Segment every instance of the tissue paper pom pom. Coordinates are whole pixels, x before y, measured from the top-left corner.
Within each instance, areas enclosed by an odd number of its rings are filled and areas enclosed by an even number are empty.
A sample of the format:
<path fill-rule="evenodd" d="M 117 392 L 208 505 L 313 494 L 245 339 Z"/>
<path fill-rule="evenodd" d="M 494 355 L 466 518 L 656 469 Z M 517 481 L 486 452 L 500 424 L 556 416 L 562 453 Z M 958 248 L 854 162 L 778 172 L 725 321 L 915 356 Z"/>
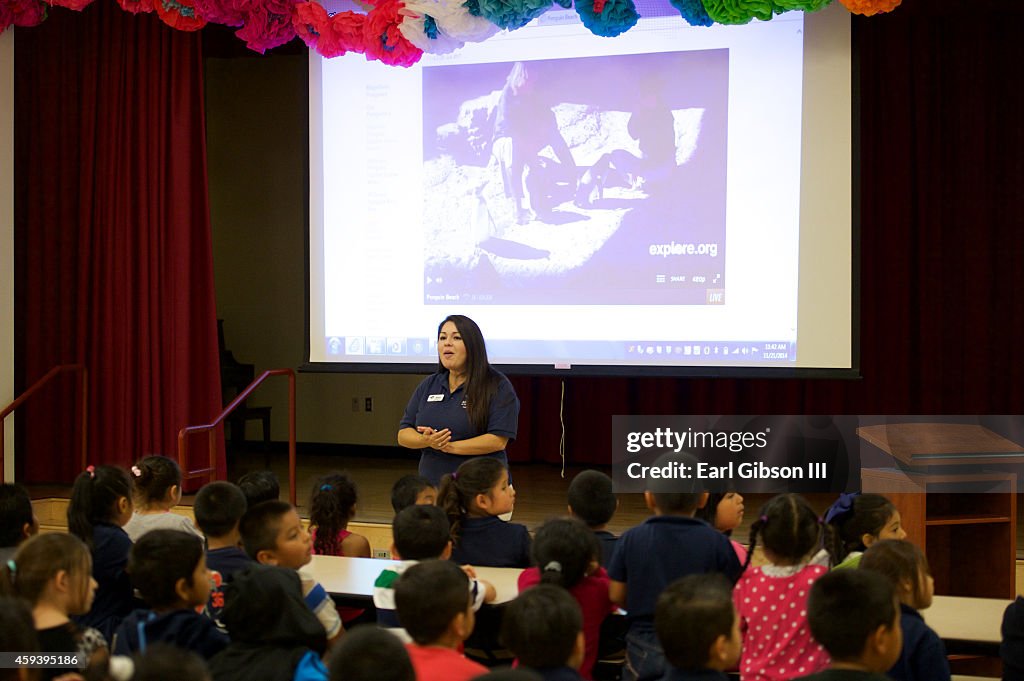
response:
<path fill-rule="evenodd" d="M 209 22 L 228 26 L 239 27 L 243 25 L 249 3 L 237 3 L 230 0 L 194 0 L 196 12 Z M 130 3 L 134 0 L 124 0 Z M 151 2 L 153 0 L 142 0 Z"/>
<path fill-rule="evenodd" d="M 236 31 L 235 35 L 246 42 L 247 48 L 260 53 L 286 43 L 296 35 L 292 22 L 292 9 L 295 2 L 288 0 L 257 0 L 249 4 L 243 27 Z"/>
<path fill-rule="evenodd" d="M 462 4 L 462 0 L 405 0 L 406 19 L 400 24 L 399 29 L 408 40 L 425 52 L 436 54 L 447 54 L 463 46 L 465 42 L 462 38 L 448 33 L 443 26 L 451 24 L 450 17 L 468 15 L 468 11 Z M 474 18 L 474 21 L 482 21 L 490 25 L 486 20 Z"/>
<path fill-rule="evenodd" d="M 321 4 L 315 2 L 300 2 L 293 7 L 292 24 L 297 36 L 311 49 L 315 49 L 320 36 L 329 30 L 330 18 Z"/>
<path fill-rule="evenodd" d="M 672 5 L 677 9 L 684 20 L 691 26 L 699 26 L 708 27 L 715 23 L 708 14 L 701 0 L 670 0 Z"/>
<path fill-rule="evenodd" d="M 201 29 L 207 23 L 205 19 L 197 15 L 192 0 L 154 0 L 154 7 L 160 19 L 171 28 L 184 31 L 193 31 Z"/>
<path fill-rule="evenodd" d="M 318 41 L 318 52 L 328 58 L 341 55 L 347 52 L 364 53 L 365 49 L 364 25 L 368 15 L 351 11 L 342 11 L 332 16 L 329 26 L 330 30 Z"/>
<path fill-rule="evenodd" d="M 901 0 L 840 0 L 841 3 L 852 13 L 870 16 L 878 13 L 882 13 L 891 11 L 901 4 Z"/>
<path fill-rule="evenodd" d="M 772 0 L 777 7 L 777 12 L 782 11 L 793 11 L 795 10 L 807 12 L 813 12 L 822 9 L 833 1 L 831 0 Z"/>
<path fill-rule="evenodd" d="M 31 27 L 39 25 L 47 17 L 47 6 L 38 0 L 0 0 L 0 33 L 12 25 L 20 27 Z"/>
<path fill-rule="evenodd" d="M 775 9 L 771 0 L 704 0 L 705 9 L 714 22 L 724 24 L 745 24 L 755 18 L 763 21 L 767 21 L 773 18 Z"/>
<path fill-rule="evenodd" d="M 423 52 L 404 37 L 398 27 L 405 17 L 404 4 L 398 0 L 383 0 L 367 15 L 363 28 L 365 54 L 368 60 L 379 60 L 386 64 L 409 67 L 419 61 Z"/>
<path fill-rule="evenodd" d="M 575 6 L 584 26 L 594 34 L 603 37 L 614 37 L 626 31 L 636 24 L 639 17 L 632 0 L 576 0 Z"/>
<path fill-rule="evenodd" d="M 500 28 L 508 30 L 515 30 L 524 26 L 550 9 L 553 0 L 478 0 L 479 8 L 481 15 Z"/>
<path fill-rule="evenodd" d="M 432 14 L 440 31 L 454 39 L 464 42 L 481 42 L 500 32 L 500 28 L 480 15 L 478 1 L 462 2 L 455 0 L 444 3 L 449 11 Z"/>
<path fill-rule="evenodd" d="M 46 0 L 50 5 L 62 7 L 76 11 L 81 11 L 93 2 L 93 0 Z"/>
<path fill-rule="evenodd" d="M 125 11 L 133 14 L 148 13 L 153 12 L 155 8 L 153 0 L 117 0 L 120 7 Z M 196 3 L 196 12 L 205 19 L 206 15 L 201 12 L 198 8 L 198 3 Z"/>

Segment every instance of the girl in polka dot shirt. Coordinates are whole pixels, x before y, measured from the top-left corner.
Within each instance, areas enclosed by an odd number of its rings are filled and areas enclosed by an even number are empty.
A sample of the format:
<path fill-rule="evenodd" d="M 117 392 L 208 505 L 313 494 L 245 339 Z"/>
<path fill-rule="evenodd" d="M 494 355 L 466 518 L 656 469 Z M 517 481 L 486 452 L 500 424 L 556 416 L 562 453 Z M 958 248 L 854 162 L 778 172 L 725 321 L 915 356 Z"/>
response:
<path fill-rule="evenodd" d="M 812 637 L 807 618 L 807 601 L 810 588 L 817 579 L 827 572 L 827 568 L 808 563 L 810 556 L 820 543 L 821 522 L 804 498 L 796 494 L 784 494 L 771 499 L 763 508 L 758 519 L 752 524 L 747 568 L 735 586 L 734 597 L 743 634 L 743 650 L 739 666 L 741 681 L 783 681 L 811 674 L 826 668 L 830 662 L 827 653 Z M 749 563 L 759 539 L 768 564 L 750 569 Z"/>

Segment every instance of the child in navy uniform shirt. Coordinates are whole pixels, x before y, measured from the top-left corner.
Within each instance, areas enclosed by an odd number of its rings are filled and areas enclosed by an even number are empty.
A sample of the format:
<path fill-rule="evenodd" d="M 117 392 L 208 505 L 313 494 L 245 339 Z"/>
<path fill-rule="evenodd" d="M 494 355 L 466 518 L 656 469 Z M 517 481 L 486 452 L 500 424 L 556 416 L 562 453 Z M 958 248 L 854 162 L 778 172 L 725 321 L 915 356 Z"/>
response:
<path fill-rule="evenodd" d="M 196 524 L 206 537 L 206 562 L 211 575 L 212 589 L 205 613 L 220 624 L 220 613 L 224 604 L 223 586 L 230 581 L 236 572 L 252 564 L 252 560 L 241 547 L 239 523 L 247 508 L 247 502 L 241 489 L 232 483 L 217 481 L 203 486 L 196 495 L 193 508 Z"/>
<path fill-rule="evenodd" d="M 629 626 L 627 637 L 627 663 L 623 677 L 630 681 L 660 678 L 663 674 L 664 656 L 655 634 L 653 620 L 657 597 L 670 583 L 685 575 L 720 572 L 734 583 L 742 569 L 728 538 L 704 522 L 693 517 L 698 507 L 706 501 L 707 493 L 697 487 L 697 480 L 651 479 L 644 495 L 647 506 L 655 515 L 622 535 L 608 570 L 611 581 L 610 594 L 612 600 L 626 609 Z M 654 466 L 664 467 L 670 464 L 681 464 L 696 470 L 697 458 L 685 452 L 660 457 Z"/>
<path fill-rule="evenodd" d="M 69 533 L 77 536 L 89 546 L 93 563 L 93 576 L 98 584 L 93 606 L 87 614 L 75 619 L 80 626 L 96 628 L 108 641 L 120 622 L 139 604 L 134 598 L 131 581 L 125 569 L 133 542 L 122 528 L 131 519 L 133 511 L 131 479 L 126 471 L 113 465 L 90 466 L 76 478 L 67 511 Z"/>
<path fill-rule="evenodd" d="M 146 650 L 152 643 L 163 642 L 190 650 L 207 659 L 222 651 L 229 643 L 227 635 L 220 631 L 212 620 L 196 612 L 195 608 L 206 604 L 211 586 L 201 540 L 193 534 L 179 530 L 157 529 L 146 532 L 132 548 L 128 568 L 133 583 L 152 610 L 139 610 L 123 620 L 115 635 L 113 653 L 125 655 Z"/>
<path fill-rule="evenodd" d="M 891 584 L 883 577 L 869 570 L 834 570 L 818 579 L 811 587 L 808 604 L 808 621 L 813 636 L 825 649 L 831 657 L 831 668 L 800 678 L 804 681 L 890 681 L 884 672 L 892 667 L 899 657 L 902 645 L 899 608 Z"/>
<path fill-rule="evenodd" d="M 895 590 L 900 601 L 900 619 L 903 636 L 903 647 L 899 660 L 888 672 L 888 676 L 897 681 L 949 681 L 951 673 L 944 645 L 941 639 L 926 623 L 918 611 L 931 607 L 934 591 L 934 581 L 930 573 L 926 557 L 921 550 L 909 542 L 900 540 L 879 540 L 868 547 L 860 561 L 860 569 L 875 571 L 887 578 Z"/>
<path fill-rule="evenodd" d="M 727 681 L 725 670 L 735 667 L 741 650 L 741 638 L 738 616 L 732 600 L 731 584 L 721 575 L 690 575 L 671 584 L 658 598 L 655 615 L 655 628 L 670 667 L 662 681 Z"/>
<path fill-rule="evenodd" d="M 618 506 L 618 500 L 613 491 L 611 478 L 600 471 L 586 469 L 575 476 L 568 487 L 568 511 L 570 515 L 580 520 L 591 529 L 601 544 L 601 565 L 606 567 L 610 562 L 619 538 L 606 529 Z"/>
<path fill-rule="evenodd" d="M 449 518 L 454 546 L 450 559 L 458 563 L 480 566 L 526 568 L 530 566 L 530 536 L 525 526 L 502 521 L 498 516 L 513 511 L 515 493 L 509 481 L 508 471 L 500 461 L 487 457 L 479 457 L 463 463 L 455 474 L 443 476 L 437 502 Z"/>

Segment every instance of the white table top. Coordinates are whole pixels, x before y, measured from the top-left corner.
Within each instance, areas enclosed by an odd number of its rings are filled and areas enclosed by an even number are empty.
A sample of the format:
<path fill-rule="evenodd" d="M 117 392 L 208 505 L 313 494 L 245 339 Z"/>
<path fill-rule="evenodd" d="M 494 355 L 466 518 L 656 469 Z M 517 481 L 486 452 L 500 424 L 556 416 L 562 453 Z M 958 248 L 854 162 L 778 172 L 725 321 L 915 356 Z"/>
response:
<path fill-rule="evenodd" d="M 920 612 L 926 622 L 942 639 L 992 644 L 998 644 L 1001 640 L 1001 625 L 1004 611 L 1013 600 L 944 596 L 935 596 L 931 607 Z"/>
<path fill-rule="evenodd" d="M 990 644 L 998 644 L 1001 639 L 1000 628 L 1004 611 L 1012 601 L 1008 599 L 999 599 L 935 596 L 931 607 L 921 612 L 927 624 L 935 630 L 942 639 Z M 341 596 L 364 598 L 372 597 L 374 582 L 384 568 L 396 562 L 391 560 L 314 555 L 309 565 L 303 569 L 320 582 L 329 593 Z M 497 593 L 496 604 L 513 600 L 518 592 L 517 581 L 522 569 L 508 568 L 476 567 L 477 577 L 488 581 L 495 587 Z"/>
<path fill-rule="evenodd" d="M 312 575 L 332 595 L 362 598 L 372 597 L 374 583 L 384 568 L 397 562 L 392 560 L 314 555 L 311 562 L 302 570 Z M 522 569 L 512 568 L 475 567 L 477 577 L 492 584 L 497 592 L 495 603 L 503 603 L 513 600 L 518 592 L 517 581 Z"/>

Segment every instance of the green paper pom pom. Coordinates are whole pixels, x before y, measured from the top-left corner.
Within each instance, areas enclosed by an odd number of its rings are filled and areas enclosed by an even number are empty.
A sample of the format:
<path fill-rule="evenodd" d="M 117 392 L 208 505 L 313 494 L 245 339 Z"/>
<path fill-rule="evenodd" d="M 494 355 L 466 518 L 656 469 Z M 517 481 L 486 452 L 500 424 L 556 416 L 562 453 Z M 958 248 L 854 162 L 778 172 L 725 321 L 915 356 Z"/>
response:
<path fill-rule="evenodd" d="M 773 18 L 774 14 L 781 10 L 777 8 L 773 0 L 703 0 L 705 9 L 713 21 L 722 24 L 745 24 L 756 18 L 762 21 L 767 21 Z"/>

